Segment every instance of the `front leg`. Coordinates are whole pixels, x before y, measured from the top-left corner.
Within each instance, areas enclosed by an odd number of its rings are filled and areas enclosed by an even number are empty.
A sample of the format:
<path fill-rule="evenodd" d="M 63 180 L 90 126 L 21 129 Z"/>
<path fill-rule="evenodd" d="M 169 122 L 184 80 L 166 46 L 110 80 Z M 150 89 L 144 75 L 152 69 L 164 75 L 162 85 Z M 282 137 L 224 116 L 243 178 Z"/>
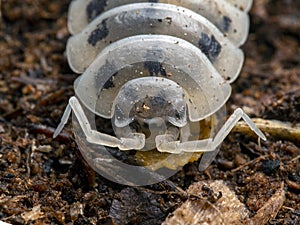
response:
<path fill-rule="evenodd" d="M 156 145 L 157 150 L 161 152 L 165 152 L 178 154 L 184 152 L 197 152 L 195 151 L 201 152 L 212 151 L 209 146 L 211 146 L 212 142 L 212 139 L 207 139 L 192 141 L 188 141 L 188 139 L 190 135 L 190 131 L 188 125 L 187 125 L 179 130 L 179 128 L 174 126 L 169 127 L 165 134 L 161 135 L 157 135 L 155 139 Z M 180 137 L 181 141 L 177 140 L 180 132 Z"/>
<path fill-rule="evenodd" d="M 156 136 L 156 141 L 157 149 L 162 152 L 176 153 L 187 152 L 210 152 L 215 150 L 223 141 L 237 123 L 241 118 L 245 121 L 248 125 L 258 136 L 264 140 L 266 140 L 265 135 L 260 131 L 249 117 L 244 113 L 242 109 L 238 108 L 234 112 L 228 119 L 223 126 L 218 132 L 214 138 L 192 141 L 183 142 L 177 141 L 172 133 L 163 135 Z"/>
<path fill-rule="evenodd" d="M 121 150 L 129 150 L 134 149 L 138 150 L 143 148 L 145 143 L 145 138 L 144 134 L 134 133 L 132 137 L 126 138 L 121 138 L 119 139 L 113 136 L 106 134 L 100 132 L 92 129 L 88 120 L 77 98 L 74 96 L 70 98 L 69 103 L 65 111 L 60 123 L 55 131 L 53 136 L 54 138 L 60 133 L 67 121 L 70 115 L 72 109 L 85 135 L 88 142 L 105 146 L 113 147 L 117 147 Z"/>
<path fill-rule="evenodd" d="M 182 142 L 175 140 L 174 141 L 174 136 L 166 134 L 164 135 L 160 135 L 156 137 L 156 146 L 158 151 L 178 154 L 184 152 L 207 152 L 212 151 L 214 150 L 213 139 L 209 138 L 210 139 L 206 139 L 194 141 Z"/>

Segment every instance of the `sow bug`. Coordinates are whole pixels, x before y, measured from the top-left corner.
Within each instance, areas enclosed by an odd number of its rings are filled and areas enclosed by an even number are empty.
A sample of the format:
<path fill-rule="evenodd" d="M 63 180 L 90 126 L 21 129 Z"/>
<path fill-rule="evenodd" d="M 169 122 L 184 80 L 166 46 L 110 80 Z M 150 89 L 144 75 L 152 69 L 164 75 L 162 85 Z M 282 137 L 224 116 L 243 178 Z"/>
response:
<path fill-rule="evenodd" d="M 218 147 L 238 121 L 242 118 L 261 139 L 266 140 L 265 136 L 239 107 L 220 128 L 220 115 L 224 115 L 224 105 L 230 96 L 231 90 L 230 84 L 237 78 L 243 64 L 244 56 L 239 47 L 247 38 L 249 23 L 247 12 L 253 1 L 217 0 L 148 0 L 76 0 L 71 3 L 69 14 L 69 29 L 72 35 L 67 44 L 67 54 L 70 66 L 76 73 L 84 73 L 74 82 L 75 96 L 70 99 L 61 121 L 54 134 L 54 138 L 60 133 L 67 121 L 72 110 L 76 120 L 74 132 L 77 138 L 86 143 L 81 145 L 82 152 L 88 161 L 91 160 L 94 167 L 99 167 L 102 159 L 93 155 L 100 152 L 87 147 L 88 143 L 107 148 L 116 148 L 120 150 L 138 150 L 138 154 L 144 154 L 141 158 L 148 160 L 145 156 L 150 149 L 162 153 L 171 153 L 171 160 L 162 165 L 173 169 L 188 162 L 174 162 L 173 156 L 192 158 L 193 153 L 198 152 L 203 153 L 199 168 L 204 169 L 210 164 L 217 152 Z M 96 129 L 95 116 L 111 120 L 113 134 L 102 132 Z M 149 168 L 159 169 L 161 165 Z M 204 125 L 209 127 L 206 132 Z"/>

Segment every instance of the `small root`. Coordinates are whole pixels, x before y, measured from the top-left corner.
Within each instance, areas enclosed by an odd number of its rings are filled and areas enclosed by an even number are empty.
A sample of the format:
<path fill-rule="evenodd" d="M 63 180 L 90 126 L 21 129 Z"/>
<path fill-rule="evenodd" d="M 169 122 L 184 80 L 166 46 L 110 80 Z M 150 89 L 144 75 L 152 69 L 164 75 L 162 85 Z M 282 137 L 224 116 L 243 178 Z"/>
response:
<path fill-rule="evenodd" d="M 291 123 L 274 120 L 268 120 L 257 118 L 252 118 L 253 121 L 259 129 L 276 139 L 286 140 L 294 142 L 299 142 L 300 138 L 300 124 L 295 125 Z M 239 132 L 250 136 L 254 136 L 254 134 L 244 121 L 239 121 L 233 130 L 233 132 Z"/>

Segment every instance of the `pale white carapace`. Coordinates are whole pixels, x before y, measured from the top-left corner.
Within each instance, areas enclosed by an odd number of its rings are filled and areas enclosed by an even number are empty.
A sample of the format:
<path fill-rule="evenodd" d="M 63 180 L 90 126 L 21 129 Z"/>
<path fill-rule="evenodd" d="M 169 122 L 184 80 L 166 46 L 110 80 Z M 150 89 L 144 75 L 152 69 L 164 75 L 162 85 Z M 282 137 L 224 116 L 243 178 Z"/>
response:
<path fill-rule="evenodd" d="M 231 83 L 238 77 L 245 57 L 239 47 L 243 44 L 248 36 L 249 20 L 247 13 L 252 3 L 252 0 L 215 0 L 103 0 L 74 0 L 71 4 L 69 14 L 69 28 L 73 36 L 68 40 L 67 53 L 70 66 L 76 73 L 83 73 L 74 83 L 76 97 L 71 98 L 54 137 L 62 130 L 72 109 L 88 142 L 105 146 L 116 147 L 122 150 L 140 150 L 144 151 L 156 148 L 158 151 L 178 154 L 184 152 L 206 152 L 202 160 L 207 167 L 215 155 L 214 150 L 218 147 L 238 121 L 243 118 L 259 137 L 266 139 L 262 133 L 241 109 L 237 109 L 217 132 L 209 138 L 200 140 L 191 135 L 191 127 L 200 126 L 199 121 L 206 119 L 221 110 L 231 94 Z M 85 110 L 102 118 L 111 119 L 114 135 L 110 135 L 96 130 L 91 124 L 91 120 L 86 115 Z M 144 131 L 145 127 L 151 135 L 147 136 Z"/>

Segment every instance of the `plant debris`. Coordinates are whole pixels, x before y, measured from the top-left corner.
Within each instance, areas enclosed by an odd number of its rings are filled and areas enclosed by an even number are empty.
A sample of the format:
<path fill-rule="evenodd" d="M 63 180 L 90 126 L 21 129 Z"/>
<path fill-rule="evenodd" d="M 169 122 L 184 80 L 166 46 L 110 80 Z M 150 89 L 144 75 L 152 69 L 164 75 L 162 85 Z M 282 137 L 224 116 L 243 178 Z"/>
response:
<path fill-rule="evenodd" d="M 240 202 L 235 193 L 228 188 L 224 182 L 220 180 L 206 182 L 202 181 L 192 184 L 187 191 L 191 197 L 170 215 L 162 225 L 179 225 L 183 224 L 188 225 L 206 224 L 215 225 L 227 224 L 244 225 L 253 225 L 257 224 L 262 225 L 266 224 L 269 220 L 273 219 L 281 208 L 285 199 L 285 193 L 283 189 L 283 184 L 281 187 L 265 204 L 253 217 L 249 218 L 250 213 L 244 204 Z"/>

